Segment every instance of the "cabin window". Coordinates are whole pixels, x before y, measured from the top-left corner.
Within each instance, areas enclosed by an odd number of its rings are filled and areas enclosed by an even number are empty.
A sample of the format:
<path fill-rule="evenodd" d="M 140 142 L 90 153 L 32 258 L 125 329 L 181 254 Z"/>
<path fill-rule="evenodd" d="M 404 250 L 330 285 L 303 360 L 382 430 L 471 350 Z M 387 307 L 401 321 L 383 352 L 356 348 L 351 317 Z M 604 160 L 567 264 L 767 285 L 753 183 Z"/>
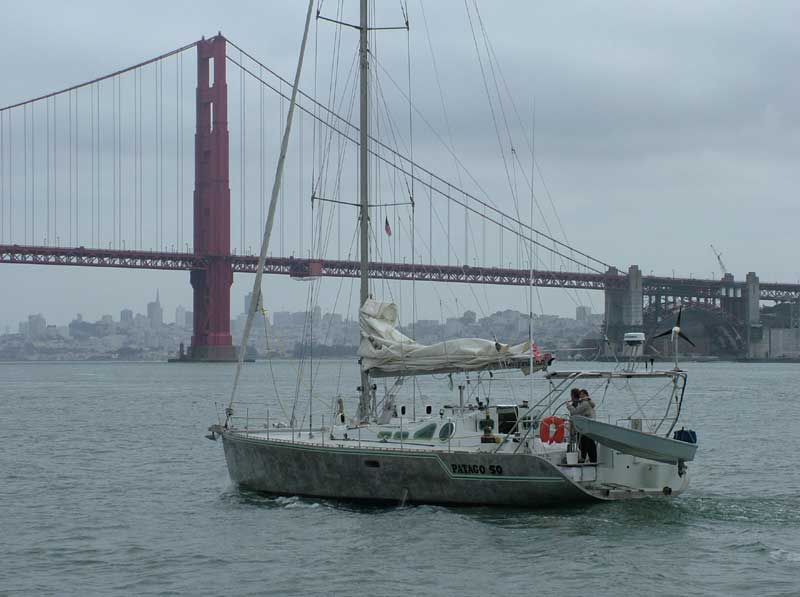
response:
<path fill-rule="evenodd" d="M 419 429 L 413 434 L 413 439 L 432 439 L 437 427 L 437 423 L 430 423 Z"/>
<path fill-rule="evenodd" d="M 498 408 L 497 412 L 498 420 L 498 433 L 507 434 L 515 430 L 517 419 L 517 409 L 515 408 L 502 409 Z"/>
<path fill-rule="evenodd" d="M 441 441 L 446 441 L 450 439 L 454 433 L 455 427 L 454 423 L 448 422 L 440 427 L 438 436 Z"/>
<path fill-rule="evenodd" d="M 408 431 L 404 431 L 402 432 L 398 431 L 394 433 L 394 439 L 408 439 L 409 435 L 410 435 Z"/>
<path fill-rule="evenodd" d="M 390 431 L 378 431 L 377 435 L 379 439 L 390 439 L 392 436 L 392 432 Z"/>

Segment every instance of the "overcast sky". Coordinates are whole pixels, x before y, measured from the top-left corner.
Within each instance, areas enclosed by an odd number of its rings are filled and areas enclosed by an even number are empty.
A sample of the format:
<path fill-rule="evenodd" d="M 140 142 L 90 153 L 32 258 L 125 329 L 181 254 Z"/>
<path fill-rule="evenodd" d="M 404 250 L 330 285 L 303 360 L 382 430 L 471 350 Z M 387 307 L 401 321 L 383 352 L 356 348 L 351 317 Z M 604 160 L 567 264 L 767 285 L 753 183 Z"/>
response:
<path fill-rule="evenodd" d="M 800 218 L 797 186 L 800 151 L 800 4 L 793 2 L 615 2 L 477 2 L 508 88 L 529 127 L 531 107 L 535 102 L 536 158 L 572 245 L 623 269 L 635 262 L 646 273 L 708 277 L 721 271 L 708 244 L 714 244 L 737 279 L 755 270 L 763 281 L 800 281 L 796 231 Z M 7 105 L 116 70 L 219 30 L 289 79 L 294 71 L 304 17 L 304 2 L 143 2 L 132 3 L 98 2 L 65 3 L 41 2 L 9 3 L 5 10 L 0 68 L 4 75 L 0 105 Z M 499 206 L 511 214 L 514 208 L 464 4 L 452 1 L 427 2 L 425 8 L 452 136 L 448 136 L 419 3 L 410 1 L 413 100 L 437 134 L 417 118 L 414 125 L 414 153 L 418 161 L 454 181 L 460 177 L 469 192 L 477 192 L 435 137 L 450 138 L 460 160 Z M 91 319 L 129 307 L 141 312 L 159 287 L 168 321 L 178 304 L 191 305 L 188 273 L 6 265 L 0 266 L 0 326 L 12 326 L 32 312 L 43 312 L 51 322 L 66 323 L 78 312 Z M 419 315 L 436 318 L 471 307 L 481 314 L 504 308 L 524 308 L 525 290 L 510 288 L 468 289 L 457 285 L 422 287 Z M 287 279 L 266 278 L 265 291 L 273 310 L 293 309 L 304 303 L 307 286 Z M 378 58 L 405 85 L 406 36 L 403 32 L 380 33 Z M 543 311 L 573 316 L 577 301 L 602 309 L 602 295 L 543 293 Z M 402 18 L 396 2 L 378 2 L 378 25 L 396 25 Z M 237 275 L 232 294 L 232 316 L 238 315 L 251 277 Z M 323 311 L 332 307 L 340 282 L 329 279 L 320 294 Z M 249 211 L 247 244 L 257 245 L 257 205 Z M 350 60 L 356 32 L 344 30 L 343 63 Z M 330 56 L 329 34 L 320 38 L 320 65 Z M 512 124 L 520 147 L 530 132 Z M 544 207 L 549 204 L 538 177 L 534 183 Z M 314 83 L 310 65 L 303 76 L 306 90 Z M 334 14 L 337 2 L 327 0 L 322 12 Z M 347 18 L 355 18 L 355 0 L 348 1 Z M 267 172 L 275 170 L 273 154 L 265 159 Z M 187 89 L 191 90 L 193 73 L 187 68 Z M 548 211 L 549 224 L 557 230 L 557 220 Z M 297 163 L 286 176 L 297 178 Z M 453 245 L 464 246 L 455 231 Z M 237 141 L 231 124 L 232 150 Z"/>

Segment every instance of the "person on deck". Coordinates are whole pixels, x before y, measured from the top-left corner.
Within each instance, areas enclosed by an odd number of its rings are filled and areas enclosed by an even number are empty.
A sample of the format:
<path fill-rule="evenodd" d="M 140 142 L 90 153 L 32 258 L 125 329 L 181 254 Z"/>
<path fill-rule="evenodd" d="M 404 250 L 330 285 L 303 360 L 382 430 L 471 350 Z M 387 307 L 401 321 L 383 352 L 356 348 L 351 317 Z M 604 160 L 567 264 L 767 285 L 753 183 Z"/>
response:
<path fill-rule="evenodd" d="M 573 387 L 570 391 L 570 399 L 565 402 L 567 409 L 576 408 L 580 403 L 580 388 Z M 569 446 L 568 451 L 573 451 L 578 442 L 577 432 L 574 427 L 575 426 L 570 425 L 569 430 Z"/>
<path fill-rule="evenodd" d="M 566 406 L 571 416 L 583 416 L 591 419 L 595 419 L 595 412 L 596 404 L 590 399 L 587 389 L 581 389 L 578 393 L 578 400 L 577 405 L 573 400 Z M 579 447 L 581 456 L 581 460 L 596 463 L 597 461 L 597 450 L 596 443 L 591 439 L 581 435 L 579 439 Z"/>

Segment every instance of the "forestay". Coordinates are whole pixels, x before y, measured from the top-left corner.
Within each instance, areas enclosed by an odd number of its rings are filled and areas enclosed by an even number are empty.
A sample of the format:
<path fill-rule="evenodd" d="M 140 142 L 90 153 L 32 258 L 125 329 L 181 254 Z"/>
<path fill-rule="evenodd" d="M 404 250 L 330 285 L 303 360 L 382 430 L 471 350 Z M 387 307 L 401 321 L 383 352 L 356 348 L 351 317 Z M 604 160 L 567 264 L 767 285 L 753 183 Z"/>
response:
<path fill-rule="evenodd" d="M 399 376 L 511 368 L 520 368 L 527 374 L 530 367 L 530 343 L 526 342 L 512 346 L 491 340 L 473 338 L 455 339 L 431 345 L 422 345 L 397 330 L 397 306 L 392 303 L 383 303 L 368 298 L 360 310 L 360 327 L 361 337 L 359 349 L 362 369 L 374 377 Z M 534 362 L 534 370 L 542 369 L 550 359 L 549 354 Z"/>

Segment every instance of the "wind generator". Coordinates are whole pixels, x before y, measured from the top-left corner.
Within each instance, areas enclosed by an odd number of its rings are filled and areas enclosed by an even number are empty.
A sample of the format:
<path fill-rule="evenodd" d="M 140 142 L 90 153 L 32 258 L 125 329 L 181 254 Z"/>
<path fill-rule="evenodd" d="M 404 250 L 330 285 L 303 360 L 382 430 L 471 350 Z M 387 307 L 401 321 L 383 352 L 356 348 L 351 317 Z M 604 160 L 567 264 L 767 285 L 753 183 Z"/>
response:
<path fill-rule="evenodd" d="M 680 338 L 689 343 L 692 347 L 696 347 L 695 343 L 681 331 L 681 319 L 683 306 L 681 305 L 677 318 L 676 323 L 671 329 L 655 335 L 653 338 L 654 340 L 658 338 L 670 335 L 673 343 L 673 348 L 675 369 L 679 371 L 678 360 L 678 339 Z"/>

